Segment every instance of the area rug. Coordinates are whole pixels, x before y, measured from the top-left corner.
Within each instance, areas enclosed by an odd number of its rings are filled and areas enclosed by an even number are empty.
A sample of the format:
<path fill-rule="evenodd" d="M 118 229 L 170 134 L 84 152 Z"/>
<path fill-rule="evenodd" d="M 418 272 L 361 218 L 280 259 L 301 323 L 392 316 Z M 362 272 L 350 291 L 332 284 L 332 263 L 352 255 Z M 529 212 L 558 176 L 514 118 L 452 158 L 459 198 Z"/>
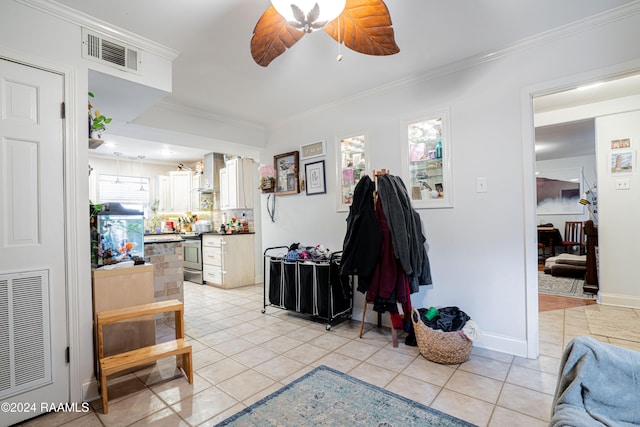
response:
<path fill-rule="evenodd" d="M 539 271 L 538 274 L 538 291 L 545 294 L 556 295 L 586 299 L 595 299 L 595 294 L 586 294 L 583 290 L 584 280 L 580 279 L 563 277 L 558 277 Z"/>
<path fill-rule="evenodd" d="M 469 423 L 330 368 L 322 365 L 277 391 L 221 422 L 218 426 L 385 426 L 475 426 Z"/>

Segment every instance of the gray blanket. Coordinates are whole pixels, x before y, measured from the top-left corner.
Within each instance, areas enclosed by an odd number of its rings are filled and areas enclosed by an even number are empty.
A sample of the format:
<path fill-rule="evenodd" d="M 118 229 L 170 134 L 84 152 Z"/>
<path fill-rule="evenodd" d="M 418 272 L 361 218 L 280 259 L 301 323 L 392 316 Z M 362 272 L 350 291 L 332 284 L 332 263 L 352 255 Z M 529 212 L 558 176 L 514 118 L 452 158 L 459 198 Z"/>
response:
<path fill-rule="evenodd" d="M 578 337 L 571 341 L 564 352 L 561 364 L 560 376 L 555 394 L 552 410 L 552 416 L 549 426 L 555 427 L 564 426 L 640 426 L 640 353 L 598 341 L 590 337 Z"/>

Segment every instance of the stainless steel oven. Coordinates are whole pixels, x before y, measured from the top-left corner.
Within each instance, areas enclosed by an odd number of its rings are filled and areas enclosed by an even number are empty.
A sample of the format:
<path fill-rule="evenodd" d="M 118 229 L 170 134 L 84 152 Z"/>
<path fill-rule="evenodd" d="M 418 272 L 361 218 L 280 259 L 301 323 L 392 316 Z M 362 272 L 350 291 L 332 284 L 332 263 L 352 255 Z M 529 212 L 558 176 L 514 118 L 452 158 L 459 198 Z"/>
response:
<path fill-rule="evenodd" d="M 182 236 L 186 239 L 183 245 L 183 260 L 184 280 L 200 284 L 203 284 L 202 265 L 202 253 L 201 238 L 199 234 L 194 236 Z"/>

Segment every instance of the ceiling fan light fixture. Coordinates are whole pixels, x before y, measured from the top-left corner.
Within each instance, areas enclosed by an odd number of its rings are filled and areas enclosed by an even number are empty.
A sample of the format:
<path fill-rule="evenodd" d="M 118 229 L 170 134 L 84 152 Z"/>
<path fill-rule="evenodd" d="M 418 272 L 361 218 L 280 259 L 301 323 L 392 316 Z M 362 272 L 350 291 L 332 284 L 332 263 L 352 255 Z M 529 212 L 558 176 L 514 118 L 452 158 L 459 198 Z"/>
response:
<path fill-rule="evenodd" d="M 346 4 L 346 0 L 271 0 L 272 4 L 278 13 L 285 18 L 288 23 L 296 28 L 308 33 L 321 28 L 338 17 L 344 9 Z"/>

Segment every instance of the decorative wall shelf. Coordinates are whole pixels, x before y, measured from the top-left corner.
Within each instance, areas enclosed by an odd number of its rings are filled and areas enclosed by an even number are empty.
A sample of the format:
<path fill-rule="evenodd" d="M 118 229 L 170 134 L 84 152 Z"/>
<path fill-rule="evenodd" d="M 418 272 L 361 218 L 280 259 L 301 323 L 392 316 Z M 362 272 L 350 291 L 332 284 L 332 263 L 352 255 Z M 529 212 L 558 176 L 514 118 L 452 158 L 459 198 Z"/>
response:
<path fill-rule="evenodd" d="M 88 139 L 89 149 L 96 149 L 101 146 L 104 142 L 104 140 L 98 139 L 90 138 Z"/>

